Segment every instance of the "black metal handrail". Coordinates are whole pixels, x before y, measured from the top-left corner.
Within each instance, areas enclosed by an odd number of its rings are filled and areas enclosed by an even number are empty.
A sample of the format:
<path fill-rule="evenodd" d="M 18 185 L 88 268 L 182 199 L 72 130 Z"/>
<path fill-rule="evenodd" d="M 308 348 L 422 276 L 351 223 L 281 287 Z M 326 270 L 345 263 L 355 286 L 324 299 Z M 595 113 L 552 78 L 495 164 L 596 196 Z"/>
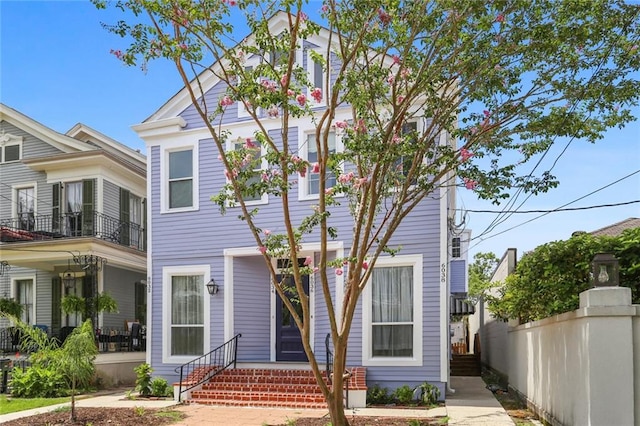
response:
<path fill-rule="evenodd" d="M 331 335 L 332 334 L 328 333 L 325 339 L 326 355 L 326 372 L 328 383 L 332 386 L 333 372 L 333 359 L 334 361 L 333 353 L 330 348 L 331 339 Z M 345 392 L 345 407 L 349 408 L 349 381 L 351 374 L 347 369 L 343 374 L 343 380 Z"/>
<path fill-rule="evenodd" d="M 88 216 L 82 212 L 75 212 L 56 215 L 28 215 L 22 214 L 19 218 L 2 219 L 0 223 L 1 231 L 0 238 L 1 242 L 13 242 L 36 241 L 67 238 L 86 237 L 95 237 L 122 245 L 128 246 L 143 251 L 145 250 L 145 230 L 141 225 L 131 222 L 123 221 L 93 210 Z"/>
<path fill-rule="evenodd" d="M 325 339 L 326 355 L 326 373 L 327 379 L 330 385 L 332 382 L 333 359 L 333 354 L 330 348 L 331 337 L 331 333 L 328 333 Z"/>
<path fill-rule="evenodd" d="M 183 391 L 187 391 L 209 380 L 233 364 L 233 368 L 236 368 L 237 350 L 237 341 L 242 335 L 238 334 L 231 339 L 208 353 L 197 358 L 176 368 L 175 372 L 180 374 L 178 400 L 180 403 Z"/>

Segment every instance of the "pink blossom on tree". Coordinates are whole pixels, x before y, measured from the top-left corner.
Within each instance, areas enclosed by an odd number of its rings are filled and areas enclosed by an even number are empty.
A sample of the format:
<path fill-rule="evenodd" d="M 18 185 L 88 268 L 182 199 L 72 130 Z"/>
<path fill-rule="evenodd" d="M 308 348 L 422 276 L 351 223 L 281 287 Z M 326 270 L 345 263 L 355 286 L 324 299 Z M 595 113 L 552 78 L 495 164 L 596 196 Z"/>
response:
<path fill-rule="evenodd" d="M 465 162 L 474 155 L 472 153 L 468 150 L 464 148 L 463 148 L 461 149 L 460 150 L 460 155 L 463 162 Z"/>
<path fill-rule="evenodd" d="M 474 180 L 465 177 L 463 180 L 465 188 L 471 190 L 475 189 L 477 185 L 477 182 Z"/>
<path fill-rule="evenodd" d="M 316 88 L 313 89 L 311 93 L 311 97 L 318 103 L 320 103 L 322 100 L 323 94 L 322 96 L 322 91 L 321 89 L 316 87 Z"/>
<path fill-rule="evenodd" d="M 303 264 L 305 266 L 309 266 L 313 261 L 312 257 L 310 256 L 306 256 L 305 260 Z"/>
<path fill-rule="evenodd" d="M 296 100 L 300 106 L 305 106 L 306 102 L 306 95 L 305 95 L 301 93 L 297 95 Z"/>

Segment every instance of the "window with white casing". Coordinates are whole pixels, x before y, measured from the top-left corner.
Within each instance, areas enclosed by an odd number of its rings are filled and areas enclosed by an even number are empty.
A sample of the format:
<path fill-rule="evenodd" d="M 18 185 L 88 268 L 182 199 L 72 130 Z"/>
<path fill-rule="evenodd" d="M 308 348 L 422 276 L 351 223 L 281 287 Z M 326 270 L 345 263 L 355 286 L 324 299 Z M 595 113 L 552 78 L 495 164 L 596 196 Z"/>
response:
<path fill-rule="evenodd" d="M 403 365 L 418 366 L 422 364 L 422 255 L 407 255 L 380 258 L 372 272 L 371 278 L 365 289 L 363 300 L 363 365 L 368 366 Z"/>
<path fill-rule="evenodd" d="M 163 306 L 165 329 L 163 345 L 163 359 L 167 362 L 177 362 L 188 361 L 209 351 L 209 310 L 210 297 L 207 293 L 205 284 L 210 280 L 210 265 L 197 265 L 195 266 L 169 267 L 163 268 Z"/>
<path fill-rule="evenodd" d="M 261 172 L 266 169 L 267 165 L 262 146 L 259 141 L 251 138 L 238 138 L 231 146 L 231 150 L 239 150 L 246 147 L 247 153 L 247 163 L 246 167 L 251 167 L 254 175 L 247 179 L 246 184 L 247 187 L 261 180 Z M 250 194 L 248 193 L 242 196 L 247 205 L 266 204 L 268 201 L 268 193 L 256 194 Z"/>
<path fill-rule="evenodd" d="M 22 157 L 22 137 L 18 137 L 6 134 L 2 134 L 0 137 L 0 163 L 8 163 L 20 161 Z"/>
<path fill-rule="evenodd" d="M 301 151 L 302 157 L 306 159 L 309 163 L 306 175 L 300 178 L 300 193 L 299 195 L 301 199 L 313 198 L 317 198 L 319 194 L 320 180 L 320 175 L 319 171 L 314 171 L 314 165 L 320 161 L 316 141 L 315 133 L 309 133 L 304 135 L 306 139 L 301 147 Z M 339 150 L 339 144 L 335 133 L 331 132 L 328 136 L 327 142 L 329 153 L 332 154 Z M 327 167 L 325 178 L 325 190 L 336 185 L 336 177 L 332 170 Z"/>
<path fill-rule="evenodd" d="M 321 106 L 326 106 L 326 97 L 327 93 L 325 67 L 329 64 L 324 64 L 319 61 L 315 61 L 313 57 L 323 56 L 323 52 L 319 49 L 306 48 L 305 50 L 307 58 L 306 59 L 306 67 L 311 86 L 308 90 L 307 96 L 308 96 L 312 107 Z M 317 102 L 312 96 L 312 91 L 317 88 L 322 92 L 322 98 L 320 102 Z"/>
<path fill-rule="evenodd" d="M 14 285 L 15 299 L 22 307 L 22 313 L 20 318 L 24 323 L 32 325 L 35 324 L 35 308 L 34 304 L 35 300 L 34 289 L 34 279 L 29 278 L 27 279 L 16 279 Z"/>
<path fill-rule="evenodd" d="M 197 150 L 195 146 L 185 146 L 187 147 L 174 148 L 165 150 L 163 154 L 161 167 L 163 183 L 162 206 L 162 212 L 176 212 L 197 210 L 198 206 L 197 189 L 198 191 L 197 176 L 198 171 L 197 164 Z"/>

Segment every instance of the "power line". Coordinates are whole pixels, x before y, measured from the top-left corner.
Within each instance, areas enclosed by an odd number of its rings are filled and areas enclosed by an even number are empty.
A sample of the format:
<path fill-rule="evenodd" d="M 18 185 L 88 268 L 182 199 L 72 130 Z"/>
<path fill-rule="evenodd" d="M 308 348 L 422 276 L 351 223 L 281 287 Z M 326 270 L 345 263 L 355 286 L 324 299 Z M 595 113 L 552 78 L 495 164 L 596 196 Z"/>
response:
<path fill-rule="evenodd" d="M 558 208 L 545 212 L 540 215 L 523 222 L 505 230 L 481 239 L 475 244 L 471 248 L 475 247 L 483 241 L 505 233 L 507 232 L 536 220 L 565 207 L 592 195 L 613 185 L 636 174 L 640 173 L 640 169 L 639 169 L 610 183 L 587 194 L 565 204 L 558 207 Z M 480 236 L 470 239 L 474 240 L 481 237 L 483 234 L 478 235 Z"/>
<path fill-rule="evenodd" d="M 474 213 L 491 213 L 495 214 L 504 213 L 518 214 L 537 213 L 550 213 L 566 211 L 587 210 L 592 209 L 609 207 L 613 207 L 632 204 L 636 203 L 640 203 L 640 200 L 636 200 L 632 201 L 616 203 L 589 206 L 569 208 L 558 208 L 550 210 L 514 210 L 510 211 L 498 210 L 465 210 L 463 211 Z M 461 211 L 464 209 L 457 209 L 456 210 Z"/>

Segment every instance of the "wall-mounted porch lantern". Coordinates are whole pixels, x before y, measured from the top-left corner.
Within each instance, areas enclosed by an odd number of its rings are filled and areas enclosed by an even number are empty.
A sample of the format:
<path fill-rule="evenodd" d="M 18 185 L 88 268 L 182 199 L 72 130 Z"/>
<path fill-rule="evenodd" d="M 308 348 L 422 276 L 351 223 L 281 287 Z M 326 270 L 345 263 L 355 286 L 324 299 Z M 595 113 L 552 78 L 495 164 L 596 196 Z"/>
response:
<path fill-rule="evenodd" d="M 219 289 L 219 287 L 218 285 L 213 278 L 206 284 L 206 286 L 207 290 L 210 295 L 214 295 L 218 293 Z"/>
<path fill-rule="evenodd" d="M 7 261 L 0 261 L 0 276 L 4 275 L 4 273 L 9 271 L 11 268 Z"/>
<path fill-rule="evenodd" d="M 75 286 L 75 280 L 76 278 L 75 273 L 70 267 L 70 263 L 68 260 L 68 268 L 63 272 L 62 281 L 64 285 L 65 289 L 69 290 Z"/>
<path fill-rule="evenodd" d="M 619 286 L 619 262 L 612 253 L 598 253 L 593 257 L 592 264 L 593 287 L 604 287 Z"/>

